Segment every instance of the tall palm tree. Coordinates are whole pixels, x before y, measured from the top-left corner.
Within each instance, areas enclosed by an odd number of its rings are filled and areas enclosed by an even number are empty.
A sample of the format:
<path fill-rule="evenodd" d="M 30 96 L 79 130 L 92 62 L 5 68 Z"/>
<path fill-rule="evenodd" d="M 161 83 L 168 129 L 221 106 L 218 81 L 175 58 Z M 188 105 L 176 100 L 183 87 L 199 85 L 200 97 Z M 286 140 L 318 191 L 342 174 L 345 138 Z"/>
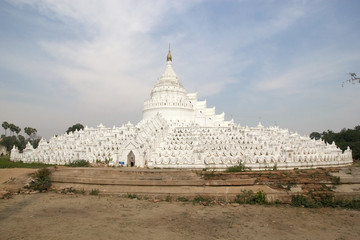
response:
<path fill-rule="evenodd" d="M 2 123 L 2 127 L 4 128 L 5 132 L 5 137 L 6 135 L 6 131 L 9 127 L 9 123 L 5 121 Z"/>
<path fill-rule="evenodd" d="M 21 128 L 17 126 L 16 125 L 15 131 L 17 135 L 21 132 Z"/>
<path fill-rule="evenodd" d="M 9 123 L 9 128 L 12 133 L 12 136 L 16 130 L 17 126 L 11 123 L 10 125 Z"/>

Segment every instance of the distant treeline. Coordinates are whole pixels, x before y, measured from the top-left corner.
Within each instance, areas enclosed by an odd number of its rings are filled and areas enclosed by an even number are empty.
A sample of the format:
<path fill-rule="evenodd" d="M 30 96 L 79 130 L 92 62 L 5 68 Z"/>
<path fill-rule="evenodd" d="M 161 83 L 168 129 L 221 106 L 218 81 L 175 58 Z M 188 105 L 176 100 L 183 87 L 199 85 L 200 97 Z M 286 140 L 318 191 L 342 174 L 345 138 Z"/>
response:
<path fill-rule="evenodd" d="M 7 123 L 9 122 L 4 121 L 1 126 L 5 129 L 5 134 L 1 135 L 0 140 L 0 145 L 5 147 L 9 154 L 14 145 L 15 146 L 21 151 L 26 148 L 26 144 L 29 142 L 36 149 L 41 139 L 41 137 L 37 135 L 37 131 L 35 128 L 29 127 L 24 127 L 24 132 L 29 136 L 26 138 L 18 133 L 22 132 L 20 131 L 23 129 L 19 127 L 12 123 Z M 7 135 L 7 131 L 9 128 L 10 132 L 9 136 Z"/>
<path fill-rule="evenodd" d="M 351 148 L 353 156 L 354 159 L 359 160 L 360 158 L 360 125 L 354 127 L 354 129 L 342 129 L 340 132 L 336 133 L 330 130 L 325 131 L 321 133 L 317 132 L 313 132 L 310 134 L 310 138 L 314 139 L 322 139 L 326 141 L 327 143 L 331 143 L 334 141 L 338 147 L 344 151 L 348 146 Z"/>
<path fill-rule="evenodd" d="M 15 146 L 17 147 L 20 152 L 22 152 L 26 147 L 27 143 L 29 143 L 35 148 L 37 148 L 39 143 L 41 139 L 41 137 L 37 135 L 37 131 L 35 128 L 29 127 L 25 127 L 24 132 L 29 136 L 26 138 L 18 133 L 20 133 L 22 129 L 14 124 L 4 121 L 1 126 L 5 129 L 5 134 L 1 135 L 0 140 L 0 145 L 5 147 L 9 154 L 14 145 Z M 77 131 L 84 129 L 83 125 L 79 123 L 78 123 L 74 125 L 70 127 L 69 127 L 66 133 Z M 9 128 L 10 132 L 9 136 L 8 137 L 7 131 Z"/>

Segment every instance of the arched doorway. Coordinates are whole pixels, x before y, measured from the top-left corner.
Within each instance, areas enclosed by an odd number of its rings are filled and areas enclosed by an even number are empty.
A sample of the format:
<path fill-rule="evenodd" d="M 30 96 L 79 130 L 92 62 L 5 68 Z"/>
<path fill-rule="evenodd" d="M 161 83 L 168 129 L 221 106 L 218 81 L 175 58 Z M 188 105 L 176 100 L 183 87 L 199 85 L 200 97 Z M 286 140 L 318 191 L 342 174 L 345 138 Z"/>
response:
<path fill-rule="evenodd" d="M 133 167 L 135 166 L 135 156 L 133 152 L 134 151 L 130 151 L 128 155 L 127 154 L 128 166 Z"/>

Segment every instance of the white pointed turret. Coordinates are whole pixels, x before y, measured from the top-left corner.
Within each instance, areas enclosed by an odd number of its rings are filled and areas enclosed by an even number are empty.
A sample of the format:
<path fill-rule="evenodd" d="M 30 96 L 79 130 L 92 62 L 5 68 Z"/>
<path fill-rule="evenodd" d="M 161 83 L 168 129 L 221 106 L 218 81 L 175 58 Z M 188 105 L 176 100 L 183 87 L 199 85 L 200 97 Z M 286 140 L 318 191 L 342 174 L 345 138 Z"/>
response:
<path fill-rule="evenodd" d="M 167 61 L 165 70 L 155 85 L 151 93 L 151 97 L 158 97 L 158 95 L 164 95 L 164 93 L 168 93 L 169 91 L 173 93 L 179 93 L 184 96 L 186 95 L 186 91 L 183 86 L 179 81 L 177 75 L 173 69 L 172 66 L 172 58 L 170 50 L 170 48 L 167 57 Z"/>
<path fill-rule="evenodd" d="M 175 72 L 172 67 L 172 56 L 169 48 L 165 70 L 156 83 L 150 94 L 151 98 L 144 102 L 143 115 L 143 119 L 149 119 L 160 113 L 162 117 L 166 120 L 174 122 L 194 122 L 203 126 L 223 126 L 229 124 L 224 121 L 224 113 L 216 115 L 215 111 L 215 107 L 211 108 L 206 108 L 206 101 L 198 101 L 196 93 L 188 93 L 180 82 Z"/>
<path fill-rule="evenodd" d="M 144 103 L 143 115 L 143 119 L 151 118 L 152 117 L 159 113 L 167 120 L 176 120 L 180 119 L 187 120 L 193 120 L 193 105 L 187 97 L 187 93 L 185 89 L 179 80 L 172 66 L 172 57 L 170 48 L 167 55 L 167 60 L 165 70 L 156 83 L 150 94 L 151 98 Z"/>

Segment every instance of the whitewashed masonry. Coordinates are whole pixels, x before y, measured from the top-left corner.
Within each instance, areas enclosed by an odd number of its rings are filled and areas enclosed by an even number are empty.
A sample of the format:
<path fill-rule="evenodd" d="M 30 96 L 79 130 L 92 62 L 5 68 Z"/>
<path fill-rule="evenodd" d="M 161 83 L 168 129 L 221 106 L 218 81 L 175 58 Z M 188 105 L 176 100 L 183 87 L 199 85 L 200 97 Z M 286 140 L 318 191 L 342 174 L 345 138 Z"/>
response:
<path fill-rule="evenodd" d="M 328 144 L 320 140 L 314 140 L 278 127 L 264 127 L 260 124 L 255 127 L 243 127 L 232 121 L 224 121 L 224 113 L 216 116 L 214 108 L 207 108 L 206 101 L 198 101 L 196 93 L 187 93 L 177 76 L 172 67 L 172 57 L 169 49 L 165 71 L 156 83 L 151 93 L 150 98 L 144 102 L 143 119 L 136 125 L 129 123 L 120 127 L 106 128 L 101 124 L 96 128 L 90 128 L 51 138 L 48 143 L 43 138 L 36 150 L 29 143 L 21 154 L 15 146 L 11 152 L 11 161 L 36 162 L 41 162 L 61 165 L 80 160 L 85 160 L 91 163 L 104 162 L 112 166 L 172 168 L 223 169 L 241 164 L 248 168 L 255 170 L 270 169 L 274 168 L 281 169 L 326 167 L 352 164 L 352 153 L 349 148 L 343 152 L 333 143 Z"/>

